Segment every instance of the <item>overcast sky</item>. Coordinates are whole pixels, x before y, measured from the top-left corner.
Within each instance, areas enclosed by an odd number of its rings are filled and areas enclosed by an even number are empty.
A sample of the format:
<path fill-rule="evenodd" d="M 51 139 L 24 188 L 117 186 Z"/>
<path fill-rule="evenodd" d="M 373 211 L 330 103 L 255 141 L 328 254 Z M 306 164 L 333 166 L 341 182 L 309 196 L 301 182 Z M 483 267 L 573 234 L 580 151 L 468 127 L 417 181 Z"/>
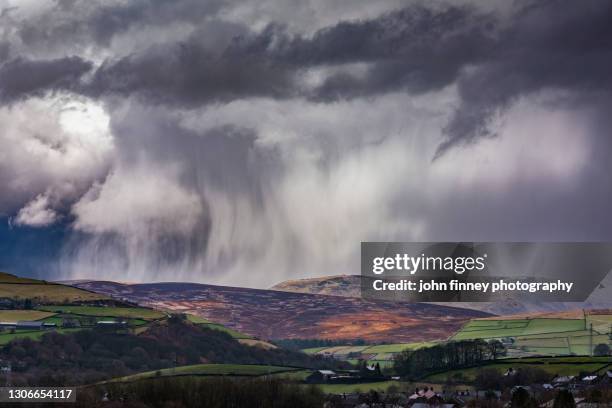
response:
<path fill-rule="evenodd" d="M 612 1 L 454 1 L 260 0 L 231 2 L 219 0 L 110 0 L 0 0 L 0 266 L 9 272 L 51 278 L 95 278 L 129 281 L 185 280 L 263 288 L 288 278 L 359 272 L 359 241 L 612 241 L 612 24 Z"/>

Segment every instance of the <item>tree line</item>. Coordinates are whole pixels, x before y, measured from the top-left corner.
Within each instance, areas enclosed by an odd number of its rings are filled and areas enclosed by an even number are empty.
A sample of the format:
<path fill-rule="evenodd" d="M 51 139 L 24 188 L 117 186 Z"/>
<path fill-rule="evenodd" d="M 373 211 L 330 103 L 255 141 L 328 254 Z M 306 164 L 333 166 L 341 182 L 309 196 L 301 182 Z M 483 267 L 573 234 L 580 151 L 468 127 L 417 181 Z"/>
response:
<path fill-rule="evenodd" d="M 478 339 L 474 340 L 453 341 L 436 345 L 431 347 L 427 347 L 414 350 L 404 350 L 396 356 L 394 363 L 394 367 L 397 373 L 411 379 L 417 379 L 430 374 L 451 369 L 480 365 L 484 362 L 496 359 L 505 354 L 506 350 L 502 343 L 497 340 L 487 341 Z"/>

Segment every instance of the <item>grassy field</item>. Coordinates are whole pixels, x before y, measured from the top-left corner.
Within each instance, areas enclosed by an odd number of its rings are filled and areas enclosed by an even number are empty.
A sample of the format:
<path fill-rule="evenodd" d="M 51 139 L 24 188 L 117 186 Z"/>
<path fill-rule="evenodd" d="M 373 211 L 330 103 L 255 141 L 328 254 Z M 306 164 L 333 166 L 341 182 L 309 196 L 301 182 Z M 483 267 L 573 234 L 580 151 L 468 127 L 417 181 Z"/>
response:
<path fill-rule="evenodd" d="M 588 355 L 592 352 L 590 345 L 595 346 L 600 343 L 609 344 L 609 335 L 612 324 L 612 311 L 574 311 L 536 316 L 511 316 L 495 318 L 474 319 L 463 326 L 450 340 L 512 338 L 514 342 L 509 349 L 509 355 Z"/>
<path fill-rule="evenodd" d="M 327 348 L 328 347 L 313 347 L 315 348 L 310 348 L 302 349 L 301 351 L 307 354 L 315 354 Z"/>
<path fill-rule="evenodd" d="M 156 310 L 136 307 L 108 307 L 86 306 L 43 306 L 38 308 L 40 310 L 58 313 L 65 313 L 88 316 L 101 317 L 113 317 L 132 318 L 146 320 L 153 320 L 162 318 L 166 315 Z"/>
<path fill-rule="evenodd" d="M 5 322 L 14 322 L 22 320 L 26 320 L 33 321 L 40 320 L 51 317 L 55 315 L 55 313 L 43 311 L 33 310 L 0 310 L 0 321 Z"/>
<path fill-rule="evenodd" d="M 250 336 L 232 329 L 217 323 L 201 323 L 203 324 L 198 324 L 198 326 L 204 327 L 225 332 L 229 334 L 231 336 L 236 339 L 252 339 L 252 336 Z"/>
<path fill-rule="evenodd" d="M 4 298 L 21 299 L 35 299 L 49 303 L 58 303 L 82 301 L 92 301 L 109 299 L 106 296 L 90 292 L 66 285 L 51 283 L 45 281 L 20 277 L 6 273 L 0 272 L 0 297 Z"/>
<path fill-rule="evenodd" d="M 259 365 L 221 364 L 199 364 L 195 365 L 191 365 L 146 372 L 119 378 L 112 381 L 129 381 L 162 376 L 213 376 L 261 376 L 271 374 L 279 375 L 281 374 L 287 374 L 304 370 L 297 368 L 277 366 Z"/>
<path fill-rule="evenodd" d="M 393 367 L 393 360 L 395 355 L 407 349 L 413 350 L 424 347 L 429 347 L 438 343 L 434 341 L 429 342 L 399 343 L 375 345 L 355 346 L 344 346 L 322 347 L 303 349 L 302 351 L 308 354 L 334 355 L 334 358 L 347 361 L 353 364 L 357 363 L 359 358 L 363 358 L 372 364 L 378 363 L 383 368 L 389 368 Z"/>
<path fill-rule="evenodd" d="M 0 283 L 15 283 L 19 284 L 28 283 L 36 283 L 38 284 L 45 283 L 45 281 L 35 280 L 37 279 L 24 278 L 20 277 L 10 274 L 2 272 L 0 272 Z"/>
<path fill-rule="evenodd" d="M 371 390 L 375 390 L 383 392 L 386 392 L 390 386 L 394 386 L 398 387 L 402 385 L 402 383 L 398 381 L 383 381 L 381 382 L 368 383 L 354 384 L 321 384 L 316 386 L 321 388 L 323 392 L 333 394 L 338 394 L 356 392 L 367 392 Z"/>
<path fill-rule="evenodd" d="M 48 330 L 24 331 L 17 331 L 14 333 L 0 333 L 0 346 L 8 344 L 11 341 L 16 339 L 29 338 L 35 340 L 39 340 L 44 334 L 52 332 L 59 333 L 67 333 L 75 331 L 83 330 L 79 328 L 70 329 L 57 329 L 52 331 Z"/>
<path fill-rule="evenodd" d="M 191 322 L 197 324 L 205 324 L 212 323 L 212 322 L 206 319 L 196 315 L 188 314 L 187 315 L 187 319 Z"/>
<path fill-rule="evenodd" d="M 68 286 L 56 284 L 12 284 L 0 283 L 0 297 L 6 298 L 37 299 L 49 303 L 63 303 L 67 301 L 71 302 L 84 301 L 92 301 L 105 299 L 109 298 L 99 294 L 89 292 Z"/>
<path fill-rule="evenodd" d="M 462 381 L 470 382 L 474 380 L 478 372 L 484 368 L 493 368 L 503 374 L 510 368 L 533 367 L 542 369 L 548 372 L 552 377 L 556 375 L 577 375 L 583 372 L 596 372 L 603 369 L 611 364 L 612 360 L 608 357 L 558 357 L 554 358 L 534 358 L 506 359 L 498 360 L 498 362 L 479 367 L 451 370 L 442 373 L 434 374 L 425 378 L 426 381 L 442 383 L 446 381 L 448 377 L 461 376 Z"/>
<path fill-rule="evenodd" d="M 250 346 L 254 347 L 258 347 L 266 349 L 274 349 L 279 348 L 275 345 L 261 340 L 251 339 L 237 339 L 239 343 Z"/>
<path fill-rule="evenodd" d="M 543 318 L 534 318 L 532 319 L 525 319 L 509 320 L 505 319 L 495 320 L 491 319 L 481 320 L 472 320 L 462 327 L 456 334 L 451 337 L 451 340 L 484 339 L 525 336 L 533 334 L 539 335 L 547 333 L 555 333 L 585 330 L 586 328 L 584 319 L 565 319 Z"/>

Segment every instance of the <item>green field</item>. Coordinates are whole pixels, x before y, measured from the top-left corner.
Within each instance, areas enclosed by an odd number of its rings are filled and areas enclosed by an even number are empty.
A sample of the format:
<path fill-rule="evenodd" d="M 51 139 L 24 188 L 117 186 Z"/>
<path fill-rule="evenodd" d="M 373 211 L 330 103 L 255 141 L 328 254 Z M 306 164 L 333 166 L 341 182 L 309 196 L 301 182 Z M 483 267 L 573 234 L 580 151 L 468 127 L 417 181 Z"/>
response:
<path fill-rule="evenodd" d="M 304 349 L 301 351 L 310 354 L 332 355 L 337 359 L 343 360 L 355 364 L 359 361 L 359 354 L 371 364 L 378 363 L 383 368 L 391 368 L 393 365 L 393 360 L 395 355 L 407 349 L 412 350 L 424 347 L 429 347 L 439 343 L 434 340 L 429 342 L 399 343 L 374 345 L 356 346 L 345 346 L 321 347 Z M 349 356 L 349 353 L 358 354 Z"/>
<path fill-rule="evenodd" d="M 572 312 L 572 318 L 556 317 L 528 317 L 512 319 L 475 319 L 464 325 L 450 340 L 489 339 L 498 339 L 511 338 L 513 342 L 509 348 L 509 355 L 588 355 L 592 352 L 591 347 L 601 343 L 610 344 L 609 334 L 612 321 L 612 315 L 604 314 L 584 314 L 582 318 L 578 318 L 582 313 Z M 593 331 L 589 331 L 592 325 Z"/>
<path fill-rule="evenodd" d="M 110 307 L 88 306 L 44 306 L 37 308 L 40 310 L 58 313 L 65 313 L 88 316 L 101 317 L 116 317 L 131 318 L 147 320 L 154 320 L 163 318 L 165 314 L 156 310 L 137 307 Z"/>
<path fill-rule="evenodd" d="M 33 310 L 0 310 L 0 321 L 5 322 L 16 322 L 22 320 L 33 321 L 45 319 L 51 317 L 55 315 L 55 313 L 43 311 Z"/>
<path fill-rule="evenodd" d="M 509 368 L 518 369 L 522 367 L 532 367 L 542 369 L 550 373 L 551 378 L 556 375 L 577 375 L 583 372 L 594 373 L 612 365 L 612 359 L 609 357 L 561 357 L 549 358 L 543 357 L 539 358 L 501 359 L 494 363 L 478 367 L 451 370 L 427 376 L 424 380 L 428 381 L 441 383 L 454 376 L 461 376 L 462 381 L 470 382 L 474 380 L 478 372 L 484 368 L 493 368 L 504 374 Z"/>
<path fill-rule="evenodd" d="M 27 278 L 23 278 L 9 274 L 0 272 L 0 298 L 23 299 L 34 299 L 48 303 L 62 303 L 82 301 L 88 301 L 105 300 L 109 298 L 106 296 L 62 284 L 50 283 L 45 281 Z"/>
<path fill-rule="evenodd" d="M 313 347 L 315 348 L 310 348 L 302 349 L 301 351 L 307 354 L 315 354 L 327 348 L 328 347 Z"/>
<path fill-rule="evenodd" d="M 213 323 L 208 320 L 199 316 L 190 314 L 187 314 L 187 320 L 188 320 L 193 323 L 198 324 L 204 324 Z"/>
<path fill-rule="evenodd" d="M 0 283 L 9 283 L 13 284 L 34 283 L 38 284 L 47 283 L 44 281 L 37 280 L 35 279 L 19 277 L 11 274 L 0 272 Z"/>
<path fill-rule="evenodd" d="M 26 331 L 18 331 L 14 333 L 0 333 L 0 345 L 5 345 L 13 340 L 25 338 L 29 338 L 35 340 L 39 340 L 44 334 L 52 332 L 59 333 L 67 333 L 77 331 L 83 329 L 75 328 L 69 328 L 65 329 L 46 330 Z"/>
<path fill-rule="evenodd" d="M 539 335 L 547 333 L 552 333 L 567 332 L 585 330 L 586 328 L 584 319 L 537 318 L 527 319 L 507 320 L 503 319 L 497 320 L 490 319 L 482 320 L 472 320 L 462 327 L 456 334 L 451 337 L 451 340 L 484 339 L 525 336 L 533 334 Z"/>
<path fill-rule="evenodd" d="M 205 323 L 203 324 L 198 324 L 199 326 L 221 331 L 228 333 L 231 336 L 236 339 L 250 339 L 253 337 L 224 326 L 220 324 L 214 323 Z"/>
<path fill-rule="evenodd" d="M 324 393 L 334 394 L 338 394 L 356 392 L 367 392 L 373 390 L 381 391 L 382 392 L 386 392 L 389 387 L 392 386 L 400 387 L 402 383 L 398 381 L 384 381 L 380 382 L 369 383 L 353 384 L 321 384 L 316 387 L 320 387 Z"/>
<path fill-rule="evenodd" d="M 47 303 L 59 303 L 83 301 L 91 301 L 109 299 L 105 296 L 68 286 L 56 284 L 12 284 L 0 283 L 0 298 L 6 298 L 37 299 Z"/>
<path fill-rule="evenodd" d="M 303 372 L 304 370 L 297 368 L 277 366 L 259 365 L 221 364 L 198 364 L 196 365 L 181 366 L 174 368 L 170 368 L 154 371 L 145 372 L 125 377 L 118 378 L 112 381 L 129 381 L 162 376 L 164 377 L 173 376 L 261 376 L 271 374 L 277 375 L 284 374 L 289 374 L 293 372 Z"/>

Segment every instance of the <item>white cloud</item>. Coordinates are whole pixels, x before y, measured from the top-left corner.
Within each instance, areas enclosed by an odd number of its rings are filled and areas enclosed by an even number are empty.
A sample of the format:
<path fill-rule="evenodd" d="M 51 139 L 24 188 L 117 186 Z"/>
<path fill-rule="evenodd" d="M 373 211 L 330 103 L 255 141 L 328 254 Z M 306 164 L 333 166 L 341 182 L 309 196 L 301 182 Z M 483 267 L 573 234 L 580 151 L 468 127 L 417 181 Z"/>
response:
<path fill-rule="evenodd" d="M 164 168 L 151 165 L 138 164 L 134 166 L 121 166 L 115 169 L 103 184 L 94 186 L 82 199 L 73 206 L 73 212 L 76 216 L 75 229 L 93 233 L 113 233 L 129 235 L 142 235 L 144 239 L 150 239 L 147 233 L 154 229 L 170 234 L 176 233 L 185 234 L 192 233 L 204 211 L 198 196 L 179 185 L 178 180 L 179 171 L 175 168 Z"/>
<path fill-rule="evenodd" d="M 51 207 L 64 205 L 67 199 L 72 201 L 89 188 L 93 181 L 104 176 L 110 165 L 114 148 L 112 136 L 108 128 L 108 117 L 99 105 L 85 99 L 67 99 L 64 95 L 43 99 L 33 99 L 8 107 L 0 108 L 0 182 L 3 186 L 0 198 L 0 212 L 11 213 L 29 214 L 32 208 L 40 208 L 42 197 L 45 198 L 45 208 L 51 212 L 55 210 Z M 28 208 L 20 210 L 27 203 Z M 53 219 L 47 215 L 46 220 Z"/>
<path fill-rule="evenodd" d="M 49 208 L 49 198 L 46 194 L 41 194 L 25 205 L 19 212 L 15 218 L 14 221 L 16 225 L 21 225 L 35 227 L 44 227 L 55 223 L 59 216 L 53 209 Z"/>

